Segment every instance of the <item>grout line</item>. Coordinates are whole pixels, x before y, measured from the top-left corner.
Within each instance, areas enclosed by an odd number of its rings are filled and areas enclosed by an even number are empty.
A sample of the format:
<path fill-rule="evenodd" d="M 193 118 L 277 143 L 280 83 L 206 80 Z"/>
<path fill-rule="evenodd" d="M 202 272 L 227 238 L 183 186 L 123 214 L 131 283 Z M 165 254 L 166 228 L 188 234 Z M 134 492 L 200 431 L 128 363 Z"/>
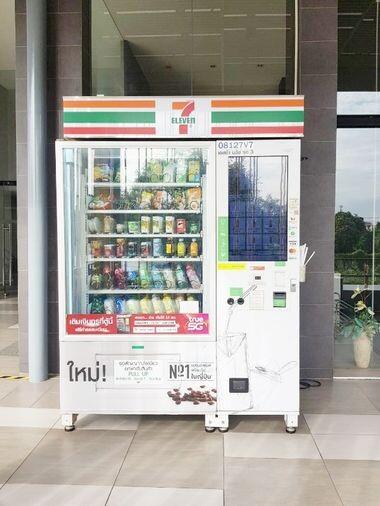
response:
<path fill-rule="evenodd" d="M 225 485 L 225 476 L 226 472 L 225 468 L 226 464 L 225 459 L 225 434 L 223 434 L 223 439 L 222 448 L 223 452 L 222 456 L 223 460 L 222 482 L 223 500 L 223 506 L 226 506 L 226 502 Z"/>
<path fill-rule="evenodd" d="M 110 488 L 110 491 L 108 495 L 106 500 L 105 505 L 106 506 L 109 500 L 111 495 L 114 488 L 119 475 L 120 475 L 121 470 L 125 462 L 129 451 L 132 445 L 136 435 L 138 428 L 137 426 L 137 428 L 134 432 L 133 436 L 125 454 L 124 458 L 123 458 L 118 471 L 117 472 L 113 483 Z"/>

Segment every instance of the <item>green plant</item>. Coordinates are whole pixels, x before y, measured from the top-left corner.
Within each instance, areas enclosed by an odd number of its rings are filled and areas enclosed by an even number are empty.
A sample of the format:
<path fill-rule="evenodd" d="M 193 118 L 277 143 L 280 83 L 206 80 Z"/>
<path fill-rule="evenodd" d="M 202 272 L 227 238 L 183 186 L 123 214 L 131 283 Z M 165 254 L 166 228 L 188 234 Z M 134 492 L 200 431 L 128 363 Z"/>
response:
<path fill-rule="evenodd" d="M 375 318 L 374 313 L 371 307 L 367 306 L 366 302 L 370 294 L 365 290 L 361 290 L 358 286 L 352 294 L 351 299 L 356 300 L 354 307 L 354 318 L 348 323 L 343 326 L 342 333 L 344 337 L 349 337 L 352 339 L 356 339 L 364 334 L 370 339 L 372 340 L 374 336 L 380 329 L 380 325 Z"/>

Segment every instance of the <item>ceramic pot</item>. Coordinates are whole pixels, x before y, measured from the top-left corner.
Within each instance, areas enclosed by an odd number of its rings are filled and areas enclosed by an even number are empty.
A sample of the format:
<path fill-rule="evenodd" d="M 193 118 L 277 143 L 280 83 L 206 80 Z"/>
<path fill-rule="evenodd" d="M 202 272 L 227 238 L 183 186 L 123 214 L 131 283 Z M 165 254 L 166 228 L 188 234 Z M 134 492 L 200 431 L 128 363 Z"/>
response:
<path fill-rule="evenodd" d="M 365 335 L 367 334 L 361 334 L 358 338 L 353 340 L 354 355 L 355 363 L 358 368 L 368 368 L 370 361 L 372 353 L 372 349 L 373 345 L 372 340 Z"/>

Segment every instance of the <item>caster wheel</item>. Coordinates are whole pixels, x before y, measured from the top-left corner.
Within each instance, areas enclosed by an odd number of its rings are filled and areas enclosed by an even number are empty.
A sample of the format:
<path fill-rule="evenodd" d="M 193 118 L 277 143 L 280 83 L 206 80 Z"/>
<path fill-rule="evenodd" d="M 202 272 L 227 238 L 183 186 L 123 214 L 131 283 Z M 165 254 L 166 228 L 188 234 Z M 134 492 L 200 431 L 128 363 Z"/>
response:
<path fill-rule="evenodd" d="M 220 427 L 218 428 L 219 432 L 223 433 L 227 433 L 229 430 L 229 428 L 227 427 Z"/>
<path fill-rule="evenodd" d="M 70 426 L 65 426 L 64 428 L 65 432 L 71 432 L 75 430 L 75 425 L 68 425 Z"/>
<path fill-rule="evenodd" d="M 287 427 L 286 430 L 286 432 L 290 434 L 294 434 L 296 432 L 296 428 L 294 427 Z"/>
<path fill-rule="evenodd" d="M 205 429 L 205 430 L 207 433 L 211 433 L 215 432 L 216 428 L 214 427 L 210 427 L 206 426 Z"/>

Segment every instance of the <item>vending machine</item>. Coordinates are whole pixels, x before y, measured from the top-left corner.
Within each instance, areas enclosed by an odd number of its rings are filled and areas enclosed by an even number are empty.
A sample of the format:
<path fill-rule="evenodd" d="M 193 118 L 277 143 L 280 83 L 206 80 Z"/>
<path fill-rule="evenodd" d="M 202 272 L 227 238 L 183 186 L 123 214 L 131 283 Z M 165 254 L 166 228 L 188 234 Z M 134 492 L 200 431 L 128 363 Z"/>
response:
<path fill-rule="evenodd" d="M 66 430 L 73 430 L 78 413 L 170 414 L 204 414 L 206 431 L 228 430 L 230 415 L 278 414 L 285 417 L 286 431 L 295 432 L 299 411 L 299 258 L 300 138 L 303 134 L 303 97 L 273 97 L 64 97 L 64 140 L 57 141 L 57 202 L 59 282 L 59 319 L 62 422 Z"/>

